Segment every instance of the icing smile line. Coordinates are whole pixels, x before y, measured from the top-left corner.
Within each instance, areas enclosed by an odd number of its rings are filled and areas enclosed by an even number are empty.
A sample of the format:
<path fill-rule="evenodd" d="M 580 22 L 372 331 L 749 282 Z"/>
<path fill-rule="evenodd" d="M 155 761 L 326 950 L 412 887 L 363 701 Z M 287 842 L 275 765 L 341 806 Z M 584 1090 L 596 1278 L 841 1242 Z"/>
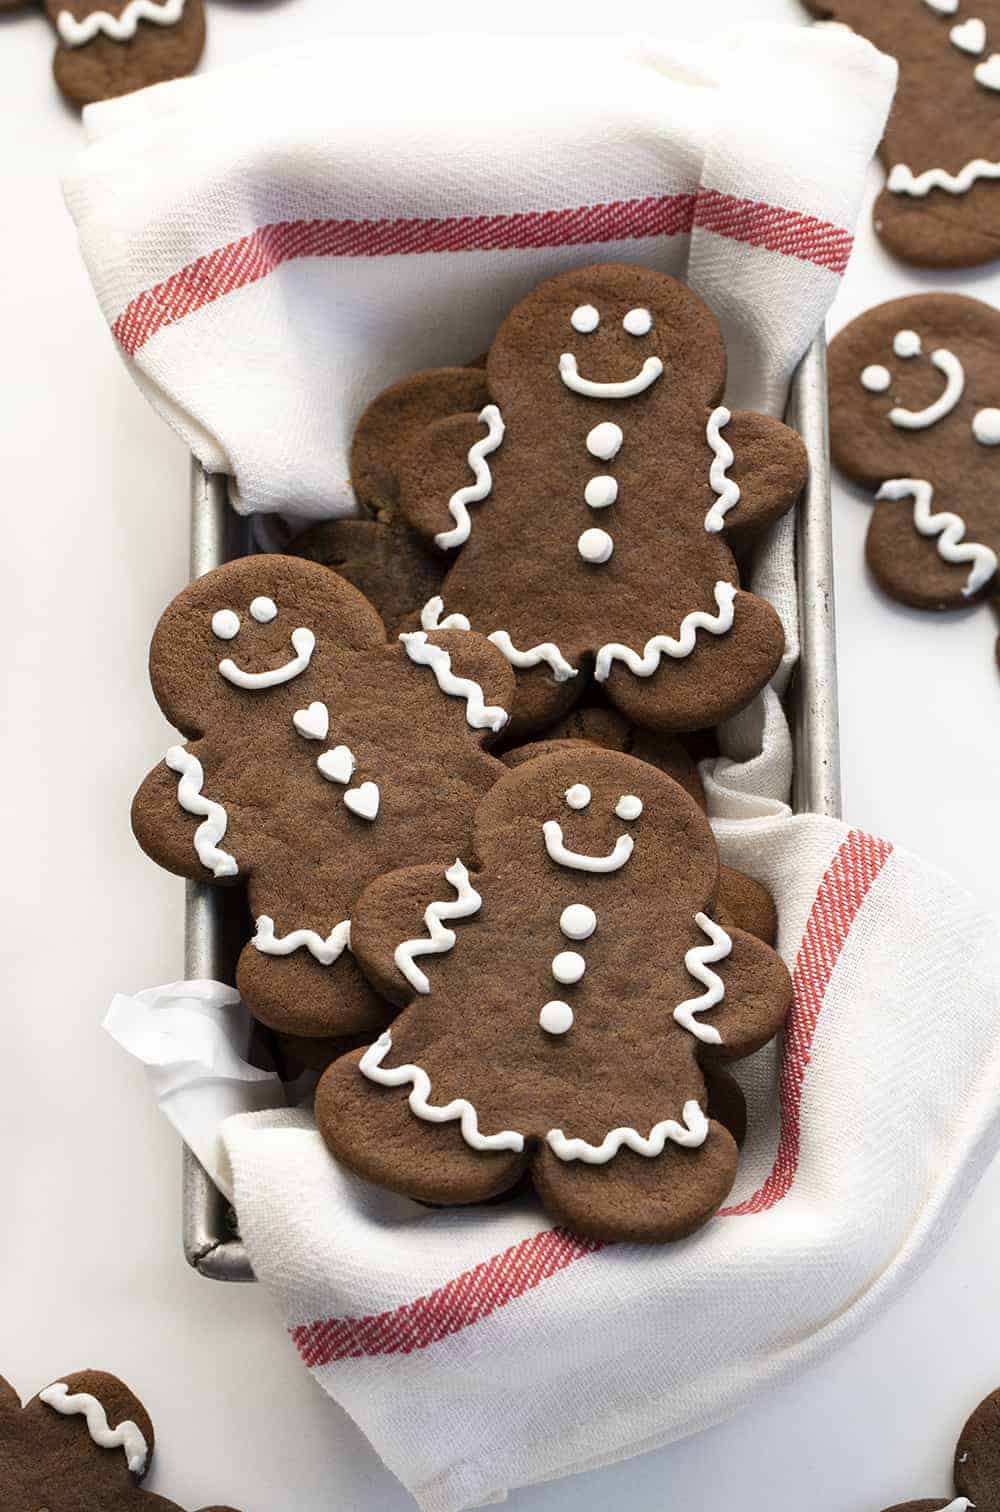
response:
<path fill-rule="evenodd" d="M 293 680 L 309 666 L 315 647 L 315 636 L 311 630 L 301 627 L 292 631 L 291 642 L 297 654 L 281 667 L 257 673 L 246 672 L 237 665 L 233 659 L 225 658 L 219 664 L 219 671 L 224 678 L 237 687 L 248 690 L 257 690 L 278 686 Z"/>
<path fill-rule="evenodd" d="M 562 827 L 558 821 L 550 820 L 543 823 L 543 831 L 547 853 L 552 860 L 562 866 L 594 873 L 610 873 L 620 870 L 631 856 L 634 846 L 633 838 L 627 834 L 619 835 L 611 852 L 603 856 L 595 856 L 571 850 L 565 846 Z"/>
<path fill-rule="evenodd" d="M 888 417 L 891 423 L 902 429 L 924 429 L 947 417 L 957 406 L 964 392 L 965 376 L 963 367 L 959 359 L 950 351 L 942 348 L 932 352 L 931 363 L 946 377 L 946 387 L 938 399 L 921 411 L 913 411 L 900 407 L 892 408 Z"/>
<path fill-rule="evenodd" d="M 576 356 L 570 353 L 563 353 L 559 360 L 559 374 L 565 386 L 575 393 L 588 397 L 601 398 L 622 398 L 635 396 L 649 389 L 663 373 L 663 363 L 658 357 L 652 356 L 646 359 L 639 373 L 627 380 L 619 382 L 600 382 L 583 377 L 579 374 Z"/>

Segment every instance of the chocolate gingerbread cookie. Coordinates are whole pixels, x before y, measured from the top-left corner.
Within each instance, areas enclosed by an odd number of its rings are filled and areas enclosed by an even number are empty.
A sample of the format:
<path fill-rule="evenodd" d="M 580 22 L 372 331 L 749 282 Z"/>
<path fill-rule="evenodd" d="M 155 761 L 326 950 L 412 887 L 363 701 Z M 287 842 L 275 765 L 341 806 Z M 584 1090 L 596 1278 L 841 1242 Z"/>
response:
<path fill-rule="evenodd" d="M 280 1032 L 317 1038 L 365 1034 L 387 1022 L 388 1010 L 362 978 L 351 957 L 351 914 L 363 886 L 380 873 L 429 854 L 445 865 L 465 846 L 475 803 L 505 769 L 483 749 L 503 730 L 513 692 L 513 676 L 500 652 L 476 635 L 414 631 L 389 644 L 376 611 L 352 586 L 314 563 L 282 556 L 256 556 L 233 562 L 194 581 L 166 609 L 153 638 L 149 662 L 154 692 L 167 718 L 187 737 L 147 778 L 133 802 L 132 821 L 139 843 L 156 861 L 177 874 L 207 882 L 246 881 L 255 934 L 238 961 L 237 984 L 252 1014 Z"/>
<path fill-rule="evenodd" d="M 103 1372 L 88 1370 L 71 1374 L 43 1390 L 22 1409 L 18 1394 L 0 1377 L 0 1504 L 5 1512 L 133 1512 L 183 1512 L 176 1503 L 143 1490 L 140 1484 L 149 1470 L 154 1448 L 153 1426 L 141 1402 L 120 1380 Z M 233 1512 L 232 1508 L 215 1505 L 203 1512 Z"/>
<path fill-rule="evenodd" d="M 876 501 L 867 536 L 866 555 L 872 574 L 886 593 L 917 608 L 939 610 L 966 606 L 996 591 L 1000 530 L 1000 313 L 982 302 L 959 295 L 933 293 L 893 300 L 861 315 L 837 336 L 830 347 L 831 447 L 837 464 L 850 478 L 875 491 Z"/>
<path fill-rule="evenodd" d="M 781 959 L 759 940 L 720 923 L 714 912 L 719 885 L 719 856 L 706 818 L 679 785 L 645 762 L 580 743 L 509 770 L 479 804 L 471 848 L 449 866 L 417 865 L 379 878 L 366 889 L 355 912 L 353 946 L 365 971 L 382 994 L 405 1006 L 389 1032 L 328 1068 L 317 1091 L 316 1120 L 331 1150 L 360 1176 L 413 1197 L 439 1203 L 479 1202 L 515 1185 L 526 1169 L 552 1217 L 585 1234 L 608 1240 L 658 1241 L 687 1235 L 707 1220 L 728 1193 L 736 1172 L 737 1145 L 722 1124 L 706 1116 L 704 1065 L 713 1067 L 749 1055 L 777 1033 L 791 1001 L 791 982 Z"/>
<path fill-rule="evenodd" d="M 57 84 L 68 100 L 79 106 L 129 93 L 149 85 L 190 74 L 199 62 L 205 43 L 205 16 L 203 0 L 44 0 L 44 8 L 59 40 L 52 66 Z"/>
<path fill-rule="evenodd" d="M 874 208 L 875 229 L 887 247 L 903 260 L 932 267 L 960 267 L 990 262 L 1000 253 L 1000 0 L 803 0 L 807 10 L 817 17 L 844 22 L 900 63 L 898 91 L 879 152 L 889 176 Z"/>
<path fill-rule="evenodd" d="M 391 468 L 402 512 L 437 548 L 455 559 L 443 586 L 421 613 L 424 628 L 469 626 L 489 636 L 516 669 L 518 684 L 511 733 L 533 734 L 578 702 L 592 675 L 628 720 L 667 734 L 713 724 L 744 707 L 770 678 L 780 661 L 784 640 L 778 616 L 766 602 L 740 589 L 731 543 L 744 542 L 792 506 L 806 478 L 806 456 L 799 437 L 769 417 L 724 409 L 725 352 L 716 320 L 704 305 L 678 281 L 646 268 L 606 264 L 565 273 L 540 286 L 507 316 L 487 357 L 488 402 L 476 413 L 448 414 L 413 436 Z M 452 383 L 453 369 L 420 380 Z"/>
<path fill-rule="evenodd" d="M 986 1397 L 974 1411 L 963 1428 L 956 1449 L 954 1463 L 954 1483 L 958 1495 L 953 1499 L 944 1498 L 906 1502 L 889 1508 L 885 1512 L 969 1512 L 976 1507 L 981 1512 L 995 1512 L 1000 1506 L 1000 1389 Z"/>

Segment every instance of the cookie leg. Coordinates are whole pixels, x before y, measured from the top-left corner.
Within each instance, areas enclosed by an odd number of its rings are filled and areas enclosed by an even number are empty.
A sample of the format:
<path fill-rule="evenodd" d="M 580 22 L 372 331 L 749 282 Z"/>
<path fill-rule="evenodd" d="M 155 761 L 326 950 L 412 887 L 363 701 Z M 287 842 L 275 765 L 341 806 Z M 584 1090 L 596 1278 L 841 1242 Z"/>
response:
<path fill-rule="evenodd" d="M 251 1013 L 261 1022 L 280 1033 L 312 1039 L 377 1035 L 395 1012 L 372 990 L 347 950 L 331 965 L 321 965 L 305 948 L 286 956 L 263 954 L 252 942 L 243 949 L 237 966 L 237 987 Z"/>
<path fill-rule="evenodd" d="M 358 1064 L 365 1051 L 359 1050 L 347 1055 L 327 1069 L 317 1089 L 315 1111 L 317 1125 L 331 1152 L 356 1174 L 373 1183 L 424 1202 L 464 1205 L 484 1201 L 509 1189 L 519 1180 L 525 1165 L 525 1155 L 507 1151 L 475 1151 L 465 1142 L 457 1122 L 434 1124 L 415 1117 L 409 1106 L 405 1089 L 377 1087 L 360 1072 Z"/>
<path fill-rule="evenodd" d="M 668 1144 L 661 1155 L 650 1159 L 623 1148 L 607 1165 L 589 1165 L 579 1161 L 563 1161 L 544 1145 L 532 1170 L 535 1188 L 549 1213 L 568 1229 L 598 1240 L 649 1243 L 682 1238 L 700 1228 L 725 1200 L 736 1176 L 738 1153 L 733 1136 L 719 1123 L 711 1120 L 705 1144 L 694 1150 Z"/>
<path fill-rule="evenodd" d="M 919 609 L 940 610 L 965 607 L 977 601 L 981 594 L 966 595 L 963 590 L 969 585 L 970 563 L 948 563 L 939 554 L 935 538 L 921 534 L 915 523 L 915 496 L 908 492 L 899 498 L 882 498 L 875 504 L 868 527 L 865 549 L 868 566 L 878 585 L 892 598 Z M 942 496 L 940 501 L 934 499 L 927 507 L 935 512 L 948 511 L 948 500 Z"/>
<path fill-rule="evenodd" d="M 146 86 L 190 74 L 198 64 L 205 43 L 205 17 L 203 0 L 155 0 L 157 22 L 126 11 L 112 16 L 100 0 L 86 0 L 70 8 L 60 0 L 45 0 L 45 9 L 57 36 L 57 49 L 52 63 L 56 83 L 68 101 L 80 106 L 129 93 Z"/>

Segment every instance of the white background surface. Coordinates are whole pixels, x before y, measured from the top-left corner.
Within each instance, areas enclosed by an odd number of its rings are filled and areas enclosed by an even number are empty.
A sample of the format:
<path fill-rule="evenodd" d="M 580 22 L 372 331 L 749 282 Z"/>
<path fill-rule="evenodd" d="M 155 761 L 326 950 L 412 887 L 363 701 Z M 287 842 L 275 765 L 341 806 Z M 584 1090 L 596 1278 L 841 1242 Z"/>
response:
<path fill-rule="evenodd" d="M 0 607 L 3 646 L 2 927 L 6 1068 L 0 1104 L 0 1367 L 25 1397 L 67 1371 L 90 1365 L 120 1373 L 144 1398 L 159 1432 L 156 1469 L 147 1485 L 191 1508 L 222 1500 L 249 1512 L 391 1512 L 413 1506 L 346 1417 L 312 1384 L 259 1289 L 216 1287 L 186 1270 L 179 1243 L 180 1155 L 172 1133 L 151 1107 L 140 1073 L 97 1028 L 111 996 L 181 975 L 182 886 L 147 863 L 128 833 L 128 797 L 169 738 L 146 684 L 146 646 L 157 615 L 187 576 L 187 455 L 133 389 L 90 294 L 57 181 L 81 140 L 80 126 L 48 81 L 51 36 L 39 13 L 0 20 L 0 107 L 10 131 L 0 166 L 0 437 L 7 550 Z M 994 1168 L 924 1277 L 864 1338 L 714 1432 L 629 1464 L 512 1496 L 517 1512 L 595 1512 L 615 1503 L 638 1512 L 697 1506 L 709 1512 L 871 1512 L 895 1501 L 950 1493 L 951 1449 L 967 1410 L 1000 1381 L 1000 1170 Z M 868 504 L 840 486 L 835 501 L 846 817 L 946 867 L 988 905 L 1000 906 L 997 854 L 1000 777 L 1000 687 L 993 660 L 994 625 L 987 610 L 940 622 L 881 599 L 862 568 Z M 360 10 L 340 0 L 209 0 L 211 37 L 204 68 L 327 29 L 559 29 L 571 8 L 558 0 L 512 0 L 488 12 L 463 0 L 385 0 Z M 796 0 L 617 0 L 612 19 L 634 30 L 742 18 L 802 20 Z M 866 219 L 832 325 L 882 299 L 932 286 L 881 254 Z M 998 300 L 1000 271 L 940 282 Z M 607 30 L 606 5 L 575 0 L 573 26 Z"/>

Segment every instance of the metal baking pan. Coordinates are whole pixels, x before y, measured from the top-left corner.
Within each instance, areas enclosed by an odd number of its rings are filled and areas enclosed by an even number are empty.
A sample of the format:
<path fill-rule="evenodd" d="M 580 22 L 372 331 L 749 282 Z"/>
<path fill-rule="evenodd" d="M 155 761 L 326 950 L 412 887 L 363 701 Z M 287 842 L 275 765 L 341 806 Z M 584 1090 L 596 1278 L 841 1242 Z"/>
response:
<path fill-rule="evenodd" d="M 811 462 L 810 480 L 797 512 L 796 543 L 801 655 L 788 699 L 794 746 L 793 808 L 839 817 L 841 808 L 825 342 L 820 334 L 803 358 L 793 381 L 786 420 L 803 436 Z M 185 1149 L 183 1180 L 183 1242 L 187 1261 L 205 1277 L 224 1282 L 247 1282 L 255 1280 L 231 1209 L 191 1152 Z M 247 928 L 240 898 L 224 889 L 187 883 L 185 976 L 233 982 L 236 957 Z M 226 477 L 206 474 L 196 462 L 192 470 L 191 521 L 191 576 L 196 577 L 252 549 L 247 525 L 228 506 Z M 241 903 L 238 919 L 233 904 Z"/>

